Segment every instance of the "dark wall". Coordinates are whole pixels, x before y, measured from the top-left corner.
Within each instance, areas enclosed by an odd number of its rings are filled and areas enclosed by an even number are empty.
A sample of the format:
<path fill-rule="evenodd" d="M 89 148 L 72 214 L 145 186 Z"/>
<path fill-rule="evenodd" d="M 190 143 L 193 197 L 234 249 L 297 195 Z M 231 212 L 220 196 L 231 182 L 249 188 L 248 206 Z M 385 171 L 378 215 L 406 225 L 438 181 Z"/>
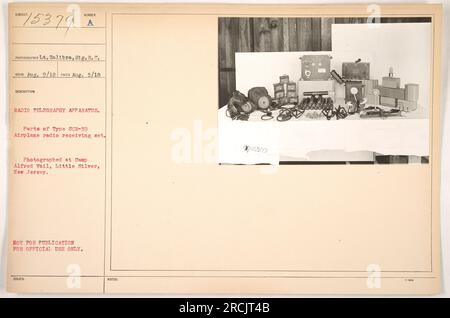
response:
<path fill-rule="evenodd" d="M 367 23 L 367 18 L 219 18 L 219 107 L 224 106 L 235 89 L 235 62 L 234 57 L 236 52 L 272 52 L 295 51 L 331 51 L 331 24 L 354 23 Z M 382 18 L 380 23 L 423 22 L 431 22 L 430 18 L 416 18 Z"/>

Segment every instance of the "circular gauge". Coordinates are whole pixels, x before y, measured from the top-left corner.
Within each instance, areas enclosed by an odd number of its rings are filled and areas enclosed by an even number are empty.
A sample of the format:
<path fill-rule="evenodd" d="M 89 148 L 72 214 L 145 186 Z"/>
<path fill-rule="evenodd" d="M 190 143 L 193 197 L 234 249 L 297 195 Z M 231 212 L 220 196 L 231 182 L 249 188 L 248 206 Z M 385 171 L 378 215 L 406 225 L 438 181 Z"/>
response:
<path fill-rule="evenodd" d="M 310 70 L 306 70 L 305 72 L 305 76 L 308 77 L 312 76 L 311 75 L 311 71 Z"/>
<path fill-rule="evenodd" d="M 380 95 L 380 90 L 378 89 L 373 89 L 373 95 L 378 96 Z"/>
<path fill-rule="evenodd" d="M 258 106 L 262 109 L 267 109 L 270 105 L 270 99 L 266 96 L 264 96 L 260 98 L 258 102 Z"/>
<path fill-rule="evenodd" d="M 358 89 L 355 87 L 351 87 L 350 92 L 354 95 L 358 93 Z"/>
<path fill-rule="evenodd" d="M 252 111 L 252 105 L 248 102 L 244 104 L 241 107 L 244 112 L 249 113 Z"/>

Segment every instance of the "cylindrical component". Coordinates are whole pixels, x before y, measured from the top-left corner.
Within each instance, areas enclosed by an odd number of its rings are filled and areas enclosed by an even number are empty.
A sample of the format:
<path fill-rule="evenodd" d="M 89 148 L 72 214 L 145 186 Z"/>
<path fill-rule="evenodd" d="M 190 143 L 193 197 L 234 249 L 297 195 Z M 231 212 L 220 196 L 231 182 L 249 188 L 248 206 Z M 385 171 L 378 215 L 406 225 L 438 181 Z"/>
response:
<path fill-rule="evenodd" d="M 248 97 L 250 101 L 255 104 L 257 108 L 262 109 L 264 110 L 269 108 L 271 104 L 271 98 L 268 93 L 266 88 L 262 87 L 255 87 L 251 89 L 250 89 L 248 93 Z"/>
<path fill-rule="evenodd" d="M 330 73 L 334 80 L 338 82 L 339 84 L 343 84 L 344 82 L 344 81 L 340 75 L 334 70 L 333 69 Z"/>
<path fill-rule="evenodd" d="M 419 85 L 417 84 L 405 84 L 405 100 L 412 101 L 417 101 L 419 97 Z"/>

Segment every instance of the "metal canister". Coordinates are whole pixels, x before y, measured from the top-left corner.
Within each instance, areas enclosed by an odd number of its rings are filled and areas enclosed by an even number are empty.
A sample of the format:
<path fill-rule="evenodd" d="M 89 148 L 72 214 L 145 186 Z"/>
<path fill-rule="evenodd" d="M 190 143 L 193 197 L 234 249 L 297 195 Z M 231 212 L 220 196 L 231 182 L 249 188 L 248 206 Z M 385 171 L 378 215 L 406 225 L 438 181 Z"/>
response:
<path fill-rule="evenodd" d="M 419 97 L 419 85 L 417 84 L 405 84 L 405 100 L 410 101 L 417 101 Z"/>
<path fill-rule="evenodd" d="M 269 108 L 272 100 L 268 93 L 267 89 L 264 87 L 255 87 L 251 89 L 250 89 L 248 93 L 248 97 L 250 101 L 255 104 L 257 108 L 265 110 Z"/>

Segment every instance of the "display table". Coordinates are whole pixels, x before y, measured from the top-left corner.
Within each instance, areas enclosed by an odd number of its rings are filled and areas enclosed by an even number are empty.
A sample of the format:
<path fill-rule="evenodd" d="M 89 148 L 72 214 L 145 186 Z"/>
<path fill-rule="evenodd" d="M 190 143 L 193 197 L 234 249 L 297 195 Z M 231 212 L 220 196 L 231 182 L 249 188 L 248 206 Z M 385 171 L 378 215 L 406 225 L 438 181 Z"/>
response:
<path fill-rule="evenodd" d="M 272 111 L 273 120 L 261 120 L 262 112 L 256 111 L 251 114 L 248 121 L 234 120 L 227 116 L 226 106 L 219 109 L 219 160 L 223 163 L 239 163 L 240 138 L 256 144 L 265 142 L 261 136 L 268 136 L 272 133 L 278 137 L 269 144 L 273 152 L 277 152 L 281 161 L 373 161 L 373 153 L 388 155 L 429 156 L 429 122 L 423 109 L 408 113 L 403 112 L 401 116 L 382 118 L 360 118 L 358 114 L 351 115 L 344 119 L 337 120 L 335 116 L 328 121 L 325 117 L 310 119 L 307 114 L 315 111 L 318 115 L 319 110 L 307 110 L 301 117 L 282 122 L 276 120 L 279 110 Z"/>

